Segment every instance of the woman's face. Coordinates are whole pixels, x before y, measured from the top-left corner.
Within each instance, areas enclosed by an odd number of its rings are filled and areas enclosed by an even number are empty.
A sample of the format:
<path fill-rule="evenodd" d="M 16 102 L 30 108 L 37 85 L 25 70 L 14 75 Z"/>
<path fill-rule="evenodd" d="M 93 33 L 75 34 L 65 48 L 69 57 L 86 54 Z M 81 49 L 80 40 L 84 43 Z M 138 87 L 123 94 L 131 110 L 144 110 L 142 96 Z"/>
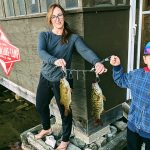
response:
<path fill-rule="evenodd" d="M 63 13 L 60 8 L 56 7 L 55 7 L 53 11 L 53 13 L 51 19 L 51 20 L 53 27 L 59 29 L 63 29 L 64 27 L 64 17 Z"/>

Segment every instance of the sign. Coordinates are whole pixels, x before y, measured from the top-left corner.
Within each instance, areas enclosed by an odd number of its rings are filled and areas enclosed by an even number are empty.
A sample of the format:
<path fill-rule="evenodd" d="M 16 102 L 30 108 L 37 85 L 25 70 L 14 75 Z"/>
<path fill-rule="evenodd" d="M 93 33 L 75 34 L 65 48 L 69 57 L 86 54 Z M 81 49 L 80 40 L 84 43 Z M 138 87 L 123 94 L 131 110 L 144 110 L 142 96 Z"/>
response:
<path fill-rule="evenodd" d="M 0 29 L 0 65 L 2 66 L 2 70 L 3 70 L 6 76 L 10 76 L 9 75 L 13 67 L 15 62 L 20 61 L 20 52 L 18 48 L 13 45 L 12 45 L 3 32 L 1 28 Z"/>

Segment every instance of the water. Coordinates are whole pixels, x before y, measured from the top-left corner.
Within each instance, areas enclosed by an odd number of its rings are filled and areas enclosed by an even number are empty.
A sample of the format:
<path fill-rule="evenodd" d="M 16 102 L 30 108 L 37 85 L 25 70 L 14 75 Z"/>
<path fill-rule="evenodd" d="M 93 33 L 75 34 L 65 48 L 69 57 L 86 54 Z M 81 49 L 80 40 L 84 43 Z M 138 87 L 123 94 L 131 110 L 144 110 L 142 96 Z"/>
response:
<path fill-rule="evenodd" d="M 0 86 L 0 150 L 8 150 L 12 149 L 15 150 L 19 150 L 21 149 L 20 146 L 21 145 L 20 134 L 26 130 L 39 124 L 40 124 L 39 116 L 38 115 L 35 109 L 35 106 L 22 98 L 20 100 L 16 100 L 13 93 L 7 89 L 2 86 Z"/>

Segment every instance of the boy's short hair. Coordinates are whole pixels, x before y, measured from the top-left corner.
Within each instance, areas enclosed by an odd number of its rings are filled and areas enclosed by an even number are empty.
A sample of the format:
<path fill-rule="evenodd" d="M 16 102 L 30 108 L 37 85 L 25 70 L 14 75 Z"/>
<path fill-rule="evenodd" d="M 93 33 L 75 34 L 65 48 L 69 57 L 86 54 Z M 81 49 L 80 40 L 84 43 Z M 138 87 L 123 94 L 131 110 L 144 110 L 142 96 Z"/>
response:
<path fill-rule="evenodd" d="M 144 50 L 144 55 L 150 55 L 150 42 L 149 42 L 145 45 Z"/>

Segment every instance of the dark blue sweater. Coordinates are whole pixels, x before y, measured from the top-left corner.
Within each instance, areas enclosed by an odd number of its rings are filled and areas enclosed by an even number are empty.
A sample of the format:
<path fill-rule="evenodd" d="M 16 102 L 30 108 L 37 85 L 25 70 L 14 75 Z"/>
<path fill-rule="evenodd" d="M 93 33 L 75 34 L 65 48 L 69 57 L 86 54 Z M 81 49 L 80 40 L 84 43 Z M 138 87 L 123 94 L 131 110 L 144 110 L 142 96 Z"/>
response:
<path fill-rule="evenodd" d="M 76 34 L 73 34 L 69 37 L 68 42 L 69 43 L 62 44 L 61 41 L 61 35 L 57 35 L 52 32 L 42 32 L 39 34 L 38 43 L 38 53 L 43 62 L 42 68 L 41 71 L 42 74 L 47 80 L 52 81 L 59 81 L 62 77 L 63 75 L 61 70 L 60 67 L 56 67 L 54 64 L 54 61 L 61 58 L 65 60 L 67 65 L 66 66 L 67 69 L 71 67 L 72 54 L 75 49 L 76 49 L 79 54 L 86 60 L 90 63 L 94 65 L 98 62 L 100 61 L 100 60 L 94 52 L 86 46 L 84 42 L 81 37 Z"/>

